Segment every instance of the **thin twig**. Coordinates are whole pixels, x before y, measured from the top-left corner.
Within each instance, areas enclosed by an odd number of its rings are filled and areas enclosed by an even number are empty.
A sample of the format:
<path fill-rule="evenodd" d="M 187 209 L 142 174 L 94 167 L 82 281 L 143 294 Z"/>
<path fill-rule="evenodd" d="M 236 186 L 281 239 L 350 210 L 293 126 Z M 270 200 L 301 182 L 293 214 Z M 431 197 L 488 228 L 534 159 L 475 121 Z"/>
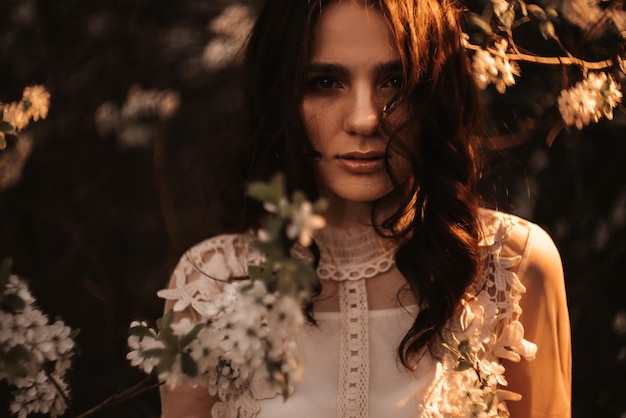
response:
<path fill-rule="evenodd" d="M 76 418 L 85 418 L 105 408 L 111 407 L 128 400 L 144 392 L 155 388 L 163 384 L 163 382 L 158 382 L 148 386 L 148 383 L 153 380 L 154 376 L 150 375 L 135 385 L 109 397 L 99 404 L 77 416 Z"/>
<path fill-rule="evenodd" d="M 65 403 L 66 406 L 69 410 L 70 402 L 69 398 L 63 389 L 59 384 L 52 374 L 44 367 L 43 370 L 47 377 L 52 383 L 56 390 L 62 398 Z M 68 411 L 71 417 L 75 417 L 74 416 L 73 412 L 70 410 Z"/>
<path fill-rule="evenodd" d="M 567 57 L 547 57 L 521 53 L 505 53 L 505 55 L 509 60 L 529 62 L 551 65 L 577 65 L 587 69 L 597 70 L 600 69 L 605 69 L 615 65 L 615 61 L 612 59 L 608 59 L 601 61 L 587 61 L 571 55 Z M 468 49 L 477 51 L 484 49 L 479 46 L 472 44 L 467 44 Z M 486 50 L 498 56 L 502 52 L 490 47 Z"/>

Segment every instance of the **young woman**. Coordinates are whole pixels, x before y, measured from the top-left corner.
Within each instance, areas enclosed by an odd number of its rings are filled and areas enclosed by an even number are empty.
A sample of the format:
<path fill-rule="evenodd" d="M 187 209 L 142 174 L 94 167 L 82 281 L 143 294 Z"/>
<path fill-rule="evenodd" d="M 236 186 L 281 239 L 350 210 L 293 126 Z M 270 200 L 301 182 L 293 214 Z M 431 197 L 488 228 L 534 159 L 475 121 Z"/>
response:
<path fill-rule="evenodd" d="M 286 402 L 278 393 L 264 390 L 263 382 L 253 381 L 236 396 L 211 396 L 206 389 L 186 387 L 162 390 L 162 417 L 362 417 L 473 416 L 471 397 L 501 404 L 490 411 L 507 408 L 514 417 L 570 417 L 571 368 L 569 322 L 559 251 L 540 227 L 511 215 L 480 208 L 477 189 L 482 109 L 461 40 L 459 9 L 453 0 L 269 0 L 262 10 L 248 44 L 245 63 L 249 136 L 244 159 L 249 181 L 268 178 L 278 170 L 287 175 L 288 188 L 304 190 L 312 200 L 322 195 L 330 204 L 325 214 L 328 225 L 313 237 L 319 256 L 320 290 L 309 309 L 315 323 L 306 324 L 298 340 L 305 370 L 301 381 L 293 383 Z M 213 278 L 243 277 L 251 255 L 248 247 L 263 217 L 261 208 L 248 201 L 241 232 L 212 238 L 190 249 L 174 271 L 170 286 L 189 291 L 189 298 L 207 298 L 220 291 L 224 282 Z M 458 359 L 444 344 L 454 347 L 461 338 L 467 338 L 485 373 L 497 378 L 502 390 L 489 394 L 472 393 L 471 375 L 454 370 Z M 176 317 L 199 317 L 190 307 Z M 168 299 L 165 310 L 171 309 L 174 301 Z"/>

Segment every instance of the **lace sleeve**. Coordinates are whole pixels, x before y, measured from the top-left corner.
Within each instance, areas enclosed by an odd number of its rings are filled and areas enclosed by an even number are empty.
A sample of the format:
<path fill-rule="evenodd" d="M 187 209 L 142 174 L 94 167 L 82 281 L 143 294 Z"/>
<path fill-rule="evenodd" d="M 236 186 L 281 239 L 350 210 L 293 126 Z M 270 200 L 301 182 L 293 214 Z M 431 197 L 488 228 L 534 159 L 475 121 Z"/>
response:
<path fill-rule="evenodd" d="M 157 292 L 158 296 L 166 300 L 165 310 L 173 309 L 177 317 L 186 317 L 199 318 L 199 314 L 206 314 L 210 306 L 209 302 L 223 290 L 223 285 L 233 279 L 246 277 L 247 273 L 247 265 L 252 264 L 260 264 L 260 259 L 258 255 L 249 251 L 249 245 L 252 239 L 251 233 L 244 235 L 221 235 L 202 242 L 188 250 L 181 258 L 171 276 L 168 288 Z"/>
<path fill-rule="evenodd" d="M 423 405 L 423 417 L 434 417 L 509 416 L 506 400 L 520 400 L 519 394 L 504 389 L 508 383 L 503 360 L 519 363 L 522 358 L 533 360 L 537 351 L 537 346 L 525 338 L 524 327 L 520 321 L 522 311 L 520 302 L 526 289 L 518 274 L 524 255 L 525 235 L 520 246 L 513 251 L 502 251 L 515 229 L 520 224 L 520 231 L 528 231 L 527 223 L 516 217 L 493 211 L 483 211 L 480 216 L 484 226 L 484 234 L 481 244 L 483 263 L 480 275 L 474 286 L 469 288 L 462 301 L 459 313 L 453 317 L 444 333 L 445 344 L 449 348 L 442 351 L 441 361 L 437 369 L 436 378 L 430 388 Z"/>
<path fill-rule="evenodd" d="M 247 274 L 247 266 L 251 264 L 259 265 L 261 261 L 259 254 L 249 251 L 249 245 L 253 238 L 252 233 L 241 235 L 221 235 L 202 242 L 188 250 L 180 259 L 170 278 L 168 288 L 158 292 L 158 296 L 165 299 L 165 311 L 174 310 L 175 322 L 187 317 L 196 323 L 204 315 L 210 315 L 212 307 L 211 301 L 224 291 L 224 285 L 232 280 L 245 278 Z M 250 418 L 255 416 L 259 408 L 250 390 L 243 390 L 239 393 L 228 393 L 217 388 L 214 396 L 204 387 L 192 387 L 181 385 L 171 389 L 164 384 L 160 390 L 161 398 L 162 418 L 188 417 L 219 418 Z"/>

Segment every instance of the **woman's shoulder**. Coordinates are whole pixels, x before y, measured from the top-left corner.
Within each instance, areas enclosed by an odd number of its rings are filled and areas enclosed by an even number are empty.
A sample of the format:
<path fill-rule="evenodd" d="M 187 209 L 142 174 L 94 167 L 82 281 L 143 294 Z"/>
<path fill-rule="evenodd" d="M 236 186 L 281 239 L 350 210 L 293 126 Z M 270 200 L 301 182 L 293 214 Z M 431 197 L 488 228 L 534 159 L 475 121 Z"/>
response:
<path fill-rule="evenodd" d="M 251 231 L 246 233 L 217 235 L 202 241 L 190 247 L 180 258 L 171 275 L 167 289 L 158 292 L 158 296 L 166 300 L 166 309 L 173 308 L 176 313 L 191 307 L 196 311 L 201 312 L 205 304 L 211 299 L 212 295 L 222 292 L 224 285 L 233 280 L 246 278 L 248 265 L 253 264 L 259 264 L 261 260 L 260 255 L 251 249 L 250 245 L 256 237 Z"/>
<path fill-rule="evenodd" d="M 516 215 L 500 211 L 488 209 L 481 209 L 480 217 L 483 234 L 481 242 L 485 247 L 495 247 L 502 257 L 519 259 L 517 272 L 526 286 L 530 281 L 541 282 L 542 288 L 551 281 L 558 285 L 562 280 L 562 265 L 559 251 L 554 241 L 548 232 L 542 227 L 535 223 Z"/>
<path fill-rule="evenodd" d="M 248 262 L 251 257 L 254 257 L 255 253 L 250 250 L 250 245 L 255 238 L 253 233 L 250 231 L 244 233 L 216 235 L 193 245 L 181 256 L 175 270 L 181 270 L 187 274 L 194 272 L 201 272 L 218 280 L 226 281 L 230 278 L 245 275 Z"/>

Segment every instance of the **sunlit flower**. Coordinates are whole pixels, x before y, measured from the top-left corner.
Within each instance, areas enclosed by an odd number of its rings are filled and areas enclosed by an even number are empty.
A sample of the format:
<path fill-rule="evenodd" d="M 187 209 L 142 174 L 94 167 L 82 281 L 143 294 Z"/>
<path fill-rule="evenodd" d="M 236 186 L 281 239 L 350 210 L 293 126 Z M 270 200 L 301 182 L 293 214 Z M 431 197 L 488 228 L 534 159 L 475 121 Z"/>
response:
<path fill-rule="evenodd" d="M 31 119 L 35 121 L 47 117 L 50 100 L 50 93 L 41 85 L 34 85 L 24 88 L 21 101 L 3 105 L 3 113 L 2 120 L 13 126 L 16 134 L 22 131 L 27 127 Z"/>
<path fill-rule="evenodd" d="M 24 89 L 22 101 L 25 103 L 32 118 L 35 122 L 41 118 L 43 119 L 47 117 L 50 101 L 50 93 L 41 85 L 36 85 L 32 86 L 29 86 Z"/>
<path fill-rule="evenodd" d="M 292 216 L 292 222 L 288 225 L 286 233 L 289 239 L 297 239 L 302 246 L 307 247 L 311 245 L 313 232 L 324 227 L 326 223 L 325 219 L 321 216 L 313 213 L 313 207 L 311 203 L 305 200 L 300 207 Z"/>
<path fill-rule="evenodd" d="M 602 72 L 598 73 L 589 73 L 586 78 L 568 89 L 562 90 L 560 95 L 557 100 L 559 110 L 564 122 L 567 126 L 575 126 L 579 130 L 593 122 L 597 123 L 601 117 L 605 117 L 610 120 L 613 118 L 613 109 L 622 99 L 622 94 L 620 85 L 616 83 L 612 76 Z"/>
<path fill-rule="evenodd" d="M 519 76 L 520 72 L 519 68 L 515 62 L 511 62 L 506 55 L 508 43 L 504 38 L 494 43 L 496 52 L 493 54 L 486 50 L 479 50 L 475 52 L 472 62 L 472 66 L 476 82 L 480 89 L 484 89 L 490 84 L 494 84 L 497 90 L 501 94 L 505 92 L 507 87 L 515 84 L 515 80 L 514 76 Z"/>

